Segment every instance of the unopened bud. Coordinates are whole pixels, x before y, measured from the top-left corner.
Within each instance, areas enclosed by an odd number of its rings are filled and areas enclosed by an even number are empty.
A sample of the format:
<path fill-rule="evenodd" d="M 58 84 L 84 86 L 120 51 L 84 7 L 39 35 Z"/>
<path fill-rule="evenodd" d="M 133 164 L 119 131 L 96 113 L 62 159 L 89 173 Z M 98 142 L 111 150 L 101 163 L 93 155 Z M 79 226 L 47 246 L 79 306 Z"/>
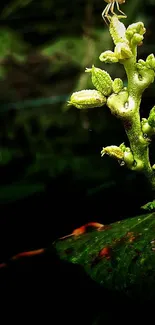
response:
<path fill-rule="evenodd" d="M 116 146 L 106 146 L 108 147 L 104 147 L 101 152 L 101 155 L 102 157 L 106 154 L 113 158 L 115 158 L 119 160 L 123 160 L 124 156 L 124 154 L 122 150 L 121 151 L 120 147 Z"/>
<path fill-rule="evenodd" d="M 92 74 L 92 82 L 96 89 L 101 92 L 104 96 L 109 96 L 112 92 L 112 80 L 109 74 L 105 71 L 99 68 L 92 66 L 91 70 L 90 68 L 89 70 L 87 67 L 86 72 L 91 72 Z"/>
<path fill-rule="evenodd" d="M 105 96 L 98 91 L 96 90 L 80 90 L 82 91 L 74 92 L 72 95 L 69 102 L 67 103 L 70 105 L 72 105 L 79 109 L 85 109 L 90 108 L 99 107 L 103 106 L 106 102 L 106 100 Z"/>

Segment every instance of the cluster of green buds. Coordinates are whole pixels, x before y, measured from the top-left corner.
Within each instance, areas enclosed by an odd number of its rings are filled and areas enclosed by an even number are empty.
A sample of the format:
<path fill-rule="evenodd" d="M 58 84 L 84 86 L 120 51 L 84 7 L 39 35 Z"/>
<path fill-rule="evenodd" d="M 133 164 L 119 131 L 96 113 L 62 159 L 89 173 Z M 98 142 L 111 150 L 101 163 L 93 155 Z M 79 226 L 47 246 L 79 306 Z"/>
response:
<path fill-rule="evenodd" d="M 105 71 L 100 69 L 93 66 L 92 67 L 91 69 L 86 69 L 86 72 L 91 72 L 92 76 L 92 82 L 96 89 L 96 90 L 91 89 L 87 89 L 79 91 L 73 93 L 68 104 L 76 107 L 80 109 L 84 109 L 98 107 L 102 106 L 106 103 L 107 99 L 107 95 L 108 97 L 112 92 L 112 84 L 113 82 L 109 74 Z"/>
<path fill-rule="evenodd" d="M 137 69 L 141 70 L 142 69 L 147 69 L 145 70 L 149 69 L 153 70 L 155 73 L 155 59 L 154 54 L 150 54 L 146 59 L 146 61 L 145 61 L 141 59 L 139 59 L 136 65 Z"/>
<path fill-rule="evenodd" d="M 129 140 L 130 147 L 126 147 L 124 143 L 119 146 L 115 146 L 115 145 L 104 147 L 101 152 L 101 156 L 108 155 L 118 161 L 121 166 L 126 165 L 129 169 L 143 172 L 148 178 L 155 190 L 155 176 L 154 172 L 155 167 L 151 167 L 149 160 L 148 149 L 150 142 L 150 138 L 155 132 L 155 106 L 151 109 L 148 119 L 144 118 L 141 121 L 139 112 L 142 93 L 154 80 L 155 76 L 155 58 L 153 54 L 151 54 L 144 60 L 137 60 L 137 47 L 141 45 L 146 31 L 143 23 L 139 22 L 132 24 L 127 28 L 119 20 L 118 15 L 113 15 L 110 20 L 109 30 L 114 43 L 114 51 L 109 50 L 102 53 L 99 58 L 101 62 L 108 63 L 121 63 L 124 67 L 128 79 L 127 87 L 124 87 L 123 82 L 120 78 L 116 78 L 113 80 L 107 72 L 94 66 L 85 70 L 86 73 L 91 73 L 92 83 L 95 89 L 88 89 L 75 92 L 71 95 L 68 105 L 72 105 L 80 109 L 86 109 L 104 106 L 108 106 L 112 114 L 116 116 L 123 121 L 124 128 Z"/>
<path fill-rule="evenodd" d="M 149 75 L 150 79 L 150 83 L 153 83 L 154 82 L 155 72 L 155 58 L 153 54 L 151 54 L 147 57 L 146 61 L 145 61 L 141 59 L 140 58 L 136 64 L 136 66 L 137 70 L 142 77 L 144 77 L 148 75 Z"/>
<path fill-rule="evenodd" d="M 142 118 L 141 125 L 143 134 L 148 137 L 150 137 L 155 134 L 155 105 L 151 110 L 149 114 L 149 115 L 148 119 L 144 118 Z"/>
<path fill-rule="evenodd" d="M 142 42 L 144 37 L 143 35 L 145 34 L 146 30 L 143 23 L 141 22 L 136 22 L 138 23 L 131 24 L 127 29 L 125 33 L 125 35 L 127 39 L 129 42 L 130 46 L 132 50 L 136 47 L 142 45 Z"/>
<path fill-rule="evenodd" d="M 111 20 L 110 27 L 110 33 L 114 42 L 115 45 L 114 52 L 109 50 L 102 53 L 101 54 L 99 58 L 101 62 L 108 63 L 112 63 L 121 62 L 123 60 L 131 58 L 135 53 L 136 48 L 137 46 L 142 44 L 143 38 L 144 32 L 145 34 L 145 29 L 143 23 L 141 22 L 136 23 L 131 25 L 126 29 L 123 23 L 122 23 L 118 20 L 117 16 L 113 16 Z"/>
<path fill-rule="evenodd" d="M 153 54 L 150 54 L 145 61 L 141 59 L 140 58 L 136 64 L 136 67 L 138 72 L 141 77 L 149 81 L 149 83 L 153 83 L 154 82 L 155 74 L 155 58 Z M 146 87 L 145 85 L 144 89 L 147 88 L 147 81 L 146 83 Z"/>
<path fill-rule="evenodd" d="M 101 151 L 101 157 L 102 157 L 106 154 L 113 158 L 117 160 L 121 166 L 127 165 L 126 166 L 130 169 L 135 169 L 135 163 L 133 155 L 131 150 L 128 146 L 127 148 L 123 142 L 120 146 L 116 146 L 112 145 L 111 146 L 103 147 Z"/>
<path fill-rule="evenodd" d="M 73 93 L 68 103 L 69 105 L 73 105 L 78 108 L 80 109 L 84 109 L 98 107 L 102 106 L 107 102 L 107 98 L 112 92 L 113 91 L 112 86 L 113 82 L 109 74 L 105 71 L 95 67 L 93 65 L 91 69 L 86 69 L 85 72 L 91 72 L 92 76 L 92 82 L 96 89 L 96 90 L 87 89 Z"/>
<path fill-rule="evenodd" d="M 92 74 L 92 82 L 96 89 L 97 90 L 84 90 L 77 92 L 73 93 L 69 102 L 68 100 L 68 105 L 72 105 L 80 109 L 84 109 L 98 107 L 102 106 L 106 104 L 108 98 L 112 93 L 117 94 L 123 90 L 127 90 L 123 85 L 123 81 L 119 78 L 117 78 L 113 81 L 108 73 L 104 70 L 97 68 L 93 64 L 92 68 L 88 68 L 84 71 Z M 100 55 L 99 60 L 105 63 L 110 63 L 121 62 L 134 56 L 135 47 L 141 44 L 142 42 L 145 31 L 144 25 L 141 22 L 131 25 L 126 29 L 123 23 L 118 20 L 117 16 L 113 16 L 111 20 L 110 27 L 110 33 L 113 39 L 115 46 L 114 52 L 110 51 L 106 51 Z M 149 67 L 153 66 L 155 58 L 154 60 L 151 54 L 146 60 Z M 142 63 L 142 59 L 137 65 L 137 69 L 139 69 Z"/>
<path fill-rule="evenodd" d="M 110 76 L 106 71 L 99 68 L 96 68 L 93 64 L 92 68 L 86 68 L 85 72 L 87 73 L 91 73 L 92 81 L 93 84 L 96 89 L 96 90 L 87 89 L 82 91 L 74 92 L 70 98 L 70 101 L 68 101 L 68 105 L 72 105 L 79 109 L 85 109 L 89 108 L 100 107 L 107 103 L 107 99 L 112 93 L 117 94 L 123 90 L 127 90 L 126 89 L 123 84 L 123 81 L 119 78 L 115 78 L 113 81 Z"/>

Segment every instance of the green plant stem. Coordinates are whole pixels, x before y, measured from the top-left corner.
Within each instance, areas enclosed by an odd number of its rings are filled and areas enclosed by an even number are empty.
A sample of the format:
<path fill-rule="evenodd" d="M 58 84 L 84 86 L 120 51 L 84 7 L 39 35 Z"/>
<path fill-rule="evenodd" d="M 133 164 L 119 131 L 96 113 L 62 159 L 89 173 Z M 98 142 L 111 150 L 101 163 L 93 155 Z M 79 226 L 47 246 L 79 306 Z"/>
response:
<path fill-rule="evenodd" d="M 135 68 L 136 57 L 130 59 L 125 61 L 124 66 L 127 75 L 128 81 L 129 106 L 130 111 L 130 115 L 128 123 L 124 122 L 124 127 L 129 140 L 130 145 L 136 164 L 135 169 L 133 166 L 133 169 L 141 171 L 147 178 L 151 186 L 153 192 L 155 192 L 155 173 L 152 168 L 150 164 L 149 157 L 149 139 L 144 137 L 143 133 L 141 128 L 140 113 L 139 114 L 142 93 L 151 81 L 152 79 L 152 75 L 147 74 L 147 78 L 140 79 L 137 71 Z"/>
<path fill-rule="evenodd" d="M 132 168 L 141 171 L 147 178 L 151 185 L 153 191 L 155 191 L 155 174 L 152 168 L 151 167 L 149 159 L 149 148 L 148 144 L 144 138 L 141 129 L 140 119 L 139 114 L 136 108 L 136 110 L 133 115 L 133 116 L 130 120 L 130 127 L 129 129 L 124 125 L 125 130 L 129 140 L 131 150 L 132 150 L 133 155 L 136 162 L 136 166 Z"/>

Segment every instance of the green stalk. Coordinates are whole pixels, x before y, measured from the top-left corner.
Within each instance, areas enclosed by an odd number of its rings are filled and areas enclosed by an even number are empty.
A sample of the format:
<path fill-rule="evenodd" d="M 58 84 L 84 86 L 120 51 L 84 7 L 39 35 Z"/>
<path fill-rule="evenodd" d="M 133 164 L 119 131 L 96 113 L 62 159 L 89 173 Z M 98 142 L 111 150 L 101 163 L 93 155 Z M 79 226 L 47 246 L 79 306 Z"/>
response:
<path fill-rule="evenodd" d="M 128 137 L 131 149 L 138 168 L 147 178 L 152 187 L 153 192 L 155 192 L 155 174 L 151 166 L 149 158 L 149 139 L 145 137 L 143 133 L 141 128 L 140 111 L 140 106 L 142 93 L 145 87 L 143 80 L 139 80 L 137 72 L 135 68 L 136 57 L 125 61 L 124 66 L 127 75 L 128 83 L 128 90 L 129 98 L 132 99 L 132 106 L 133 104 L 132 113 L 130 116 L 130 127 L 127 127 L 125 122 L 124 125 L 125 131 Z M 150 83 L 149 76 L 146 81 L 145 79 L 145 83 Z"/>

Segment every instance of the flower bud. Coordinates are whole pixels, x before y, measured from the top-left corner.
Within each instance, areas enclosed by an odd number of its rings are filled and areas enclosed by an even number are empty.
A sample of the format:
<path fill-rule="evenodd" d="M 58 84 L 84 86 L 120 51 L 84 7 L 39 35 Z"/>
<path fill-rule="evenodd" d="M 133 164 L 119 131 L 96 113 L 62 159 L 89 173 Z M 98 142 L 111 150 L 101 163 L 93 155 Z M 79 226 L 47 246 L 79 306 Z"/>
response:
<path fill-rule="evenodd" d="M 99 57 L 100 61 L 106 63 L 117 63 L 118 61 L 118 59 L 114 52 L 113 52 L 109 50 L 106 51 L 102 53 L 101 54 Z"/>
<path fill-rule="evenodd" d="M 147 70 L 151 68 L 149 67 L 148 67 L 147 63 L 143 60 L 141 59 L 140 58 L 136 64 L 136 67 L 139 72 L 145 71 L 149 71 Z"/>
<path fill-rule="evenodd" d="M 142 42 L 144 38 L 143 35 L 141 35 L 137 33 L 135 33 L 132 38 L 131 43 L 131 45 L 139 45 L 137 46 L 142 45 Z"/>
<path fill-rule="evenodd" d="M 153 54 L 151 54 L 147 57 L 146 62 L 147 67 L 152 69 L 155 70 L 155 58 Z"/>
<path fill-rule="evenodd" d="M 121 151 L 120 147 L 116 146 L 106 146 L 108 147 L 103 147 L 102 151 L 101 152 L 101 157 L 102 157 L 106 154 L 113 158 L 115 158 L 119 160 L 123 160 L 124 156 L 124 154 L 122 150 Z"/>
<path fill-rule="evenodd" d="M 100 69 L 93 66 L 92 67 L 91 69 L 86 69 L 86 72 L 91 72 L 92 74 L 92 82 L 96 89 L 100 92 L 105 96 L 109 96 L 112 92 L 112 80 L 109 74 L 105 71 Z"/>
<path fill-rule="evenodd" d="M 74 92 L 71 96 L 70 101 L 67 102 L 69 103 L 67 104 L 72 105 L 79 109 L 85 109 L 90 108 L 99 107 L 103 106 L 106 102 L 106 98 L 100 92 L 96 90 L 80 90 L 82 91 Z"/>
<path fill-rule="evenodd" d="M 129 42 L 129 43 L 132 48 L 133 51 L 133 45 L 134 47 L 142 45 L 143 38 L 144 38 L 143 36 L 146 30 L 143 23 L 141 22 L 137 22 L 139 23 L 135 23 L 130 25 L 129 26 L 126 31 L 126 37 Z"/>
<path fill-rule="evenodd" d="M 155 126 L 155 106 L 151 109 L 148 119 L 148 123 L 153 129 Z"/>
<path fill-rule="evenodd" d="M 134 163 L 134 158 L 130 148 L 128 147 L 127 147 L 124 153 L 124 161 L 126 164 L 128 168 L 132 167 Z"/>
<path fill-rule="evenodd" d="M 126 149 L 126 147 L 124 141 L 119 147 L 124 153 Z"/>
<path fill-rule="evenodd" d="M 112 86 L 113 92 L 117 94 L 118 93 L 123 89 L 123 81 L 119 78 L 115 78 L 112 84 Z"/>
<path fill-rule="evenodd" d="M 123 23 L 121 23 L 116 15 L 115 15 L 113 16 L 112 16 L 110 24 L 110 30 L 109 28 L 110 33 L 115 45 L 119 42 L 127 42 L 126 35 L 125 36 L 126 29 Z"/>
<path fill-rule="evenodd" d="M 128 44 L 124 42 L 125 43 L 119 42 L 115 47 L 115 48 L 114 52 L 116 56 L 119 59 L 117 60 L 122 60 L 131 58 L 132 56 L 133 55 L 131 50 Z"/>
<path fill-rule="evenodd" d="M 146 30 L 143 23 L 141 22 L 137 22 L 139 23 L 134 23 L 128 26 L 127 30 L 126 31 L 126 37 L 130 42 L 136 33 L 137 34 L 144 36 L 143 35 L 145 34 Z"/>
<path fill-rule="evenodd" d="M 152 135 L 155 133 L 155 128 L 151 127 L 151 125 L 149 124 L 147 119 L 146 118 L 142 118 L 141 124 L 143 135 L 151 136 Z"/>

